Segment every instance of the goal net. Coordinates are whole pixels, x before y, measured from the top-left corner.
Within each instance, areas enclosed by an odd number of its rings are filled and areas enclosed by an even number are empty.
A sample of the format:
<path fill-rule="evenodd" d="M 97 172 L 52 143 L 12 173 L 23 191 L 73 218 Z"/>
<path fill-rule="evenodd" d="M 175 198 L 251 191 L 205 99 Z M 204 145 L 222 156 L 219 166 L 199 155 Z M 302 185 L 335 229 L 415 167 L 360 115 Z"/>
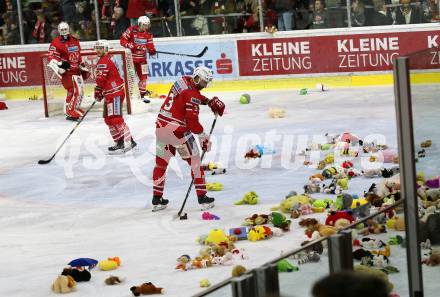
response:
<path fill-rule="evenodd" d="M 65 105 L 66 91 L 63 87 L 59 78 L 47 65 L 49 63 L 48 58 L 48 54 L 41 55 L 41 70 L 43 79 L 43 83 L 42 87 L 43 91 L 44 111 L 46 117 L 53 115 L 64 114 Z M 139 91 L 137 85 L 137 79 L 130 52 L 122 50 L 110 50 L 109 53 L 113 56 L 113 60 L 118 68 L 119 72 L 125 83 L 125 100 L 124 109 L 129 115 L 134 111 L 138 110 L 136 107 L 139 101 Z M 86 64 L 90 71 L 90 77 L 84 81 L 84 95 L 81 106 L 85 108 L 89 107 L 94 100 L 94 90 L 96 77 L 95 75 L 96 65 L 99 59 L 94 51 L 83 51 L 81 53 L 83 62 Z M 102 104 L 97 105 L 102 109 Z"/>

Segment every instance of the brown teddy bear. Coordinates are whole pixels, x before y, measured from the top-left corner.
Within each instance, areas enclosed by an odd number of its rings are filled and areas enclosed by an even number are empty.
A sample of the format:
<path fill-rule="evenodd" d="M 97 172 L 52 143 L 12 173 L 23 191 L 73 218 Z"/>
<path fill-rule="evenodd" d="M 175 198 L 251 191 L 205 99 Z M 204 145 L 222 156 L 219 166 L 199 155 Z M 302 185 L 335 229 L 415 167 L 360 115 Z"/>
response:
<path fill-rule="evenodd" d="M 143 283 L 142 285 L 138 286 L 134 286 L 130 288 L 134 296 L 140 296 L 141 294 L 146 295 L 159 294 L 163 294 L 165 289 L 156 287 L 150 282 L 147 283 Z"/>
<path fill-rule="evenodd" d="M 108 285 L 117 285 L 123 282 L 123 278 L 121 278 L 117 276 L 108 276 L 110 277 L 106 278 L 104 282 Z"/>
<path fill-rule="evenodd" d="M 66 275 L 59 275 L 55 280 L 52 285 L 52 291 L 55 293 L 68 293 L 74 290 L 76 286 L 76 283 L 74 279 L 70 275 L 64 276 Z"/>
<path fill-rule="evenodd" d="M 429 257 L 429 258 L 423 260 L 422 263 L 425 264 L 429 266 L 436 266 L 440 264 L 440 252 L 433 252 Z"/>

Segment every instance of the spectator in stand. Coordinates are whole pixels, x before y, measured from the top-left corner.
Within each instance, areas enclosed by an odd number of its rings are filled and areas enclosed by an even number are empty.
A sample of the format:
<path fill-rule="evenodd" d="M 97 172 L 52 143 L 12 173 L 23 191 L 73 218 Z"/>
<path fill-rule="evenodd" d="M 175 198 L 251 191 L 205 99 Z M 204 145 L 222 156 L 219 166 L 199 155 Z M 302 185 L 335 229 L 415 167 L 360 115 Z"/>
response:
<path fill-rule="evenodd" d="M 313 297 L 374 297 L 388 297 L 391 290 L 387 285 L 384 280 L 376 276 L 373 276 L 369 274 L 357 272 L 342 272 L 338 273 L 335 273 L 325 277 L 315 283 L 312 289 L 312 293 Z"/>
<path fill-rule="evenodd" d="M 210 14 L 212 6 L 212 2 L 208 0 L 183 0 L 180 7 L 182 16 L 196 16 L 193 18 L 186 18 L 182 19 L 182 26 L 184 33 L 184 35 L 188 36 L 195 35 L 205 35 L 209 34 L 208 21 L 203 15 Z"/>
<path fill-rule="evenodd" d="M 323 5 L 325 2 L 326 20 L 326 26 L 330 28 L 338 28 L 343 26 L 344 20 L 344 11 L 341 7 L 341 0 L 322 0 Z"/>
<path fill-rule="evenodd" d="M 260 31 L 259 18 L 259 9 L 258 0 L 244 0 L 244 5 L 245 13 L 250 14 L 245 17 L 243 32 L 258 32 Z"/>
<path fill-rule="evenodd" d="M 18 27 L 17 17 L 15 15 L 16 13 L 11 12 L 7 12 L 3 14 L 4 25 L 2 27 L 4 43 L 7 45 L 16 45 L 21 43 L 20 39 L 20 35 Z"/>
<path fill-rule="evenodd" d="M 51 40 L 52 40 L 57 37 L 59 33 L 58 32 L 58 26 L 60 22 L 60 18 L 58 14 L 54 14 L 52 17 L 51 26 L 51 34 L 50 32 Z"/>
<path fill-rule="evenodd" d="M 38 11 L 36 15 L 37 19 L 35 23 L 35 25 L 32 32 L 32 39 L 31 43 L 49 43 L 51 40 L 51 33 L 52 29 L 50 24 L 47 20 L 46 16 L 42 10 Z"/>
<path fill-rule="evenodd" d="M 360 0 L 351 0 L 351 26 L 354 27 L 360 27 L 365 25 L 366 18 L 365 17 L 365 8 L 364 3 Z M 348 25 L 347 17 L 345 21 L 347 27 Z"/>
<path fill-rule="evenodd" d="M 158 2 L 158 6 L 159 16 L 161 17 L 162 31 L 158 36 L 175 36 L 176 34 L 175 15 L 175 11 L 174 0 L 159 0 Z"/>
<path fill-rule="evenodd" d="M 328 15 L 324 9 L 324 5 L 323 0 L 314 0 L 313 12 L 310 16 L 309 20 L 309 24 L 311 29 L 320 29 L 327 28 Z"/>
<path fill-rule="evenodd" d="M 145 11 L 144 0 L 131 0 L 129 1 L 128 2 L 128 7 L 126 13 L 126 17 L 130 19 L 131 26 L 132 25 L 136 25 L 139 17 L 144 15 Z"/>
<path fill-rule="evenodd" d="M 420 8 L 420 5 L 416 6 L 411 6 L 411 0 L 400 0 L 400 2 L 402 6 L 397 8 L 395 11 L 395 24 L 415 24 L 422 23 L 426 22 L 425 19 L 423 12 Z"/>
<path fill-rule="evenodd" d="M 275 9 L 278 15 L 278 25 L 277 27 L 278 31 L 288 31 L 294 29 L 295 29 L 295 12 L 294 8 L 295 4 L 295 0 L 276 0 L 275 3 Z"/>
<path fill-rule="evenodd" d="M 371 25 L 374 26 L 391 25 L 393 24 L 393 20 L 389 12 L 388 11 L 384 0 L 373 0 L 374 11 L 372 15 L 371 21 Z"/>
<path fill-rule="evenodd" d="M 130 21 L 125 17 L 123 8 L 121 7 L 116 7 L 114 8 L 113 19 L 115 20 L 115 24 L 113 28 L 113 39 L 120 39 L 121 35 L 125 32 L 128 27 L 130 27 Z"/>
<path fill-rule="evenodd" d="M 61 0 L 60 3 L 59 3 L 63 21 L 67 22 L 70 26 L 71 25 L 74 23 L 75 19 L 76 8 L 74 0 Z"/>

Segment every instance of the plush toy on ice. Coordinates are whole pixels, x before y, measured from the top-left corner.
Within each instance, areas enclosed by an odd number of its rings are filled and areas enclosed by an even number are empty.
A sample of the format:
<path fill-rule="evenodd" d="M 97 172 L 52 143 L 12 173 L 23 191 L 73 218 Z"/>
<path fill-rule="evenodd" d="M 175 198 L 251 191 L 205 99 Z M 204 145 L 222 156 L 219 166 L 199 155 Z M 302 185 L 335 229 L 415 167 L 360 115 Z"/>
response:
<path fill-rule="evenodd" d="M 203 170 L 209 172 L 213 175 L 223 174 L 226 173 L 226 169 L 222 167 L 223 166 L 219 163 L 214 162 L 210 162 L 207 164 L 202 165 Z"/>
<path fill-rule="evenodd" d="M 252 228 L 251 228 L 248 233 L 248 240 L 253 241 L 257 241 L 271 238 L 273 235 L 272 229 L 266 226 L 256 226 Z"/>
<path fill-rule="evenodd" d="M 245 159 L 261 158 L 261 156 L 266 155 L 270 155 L 275 154 L 275 150 L 272 148 L 267 146 L 261 145 L 258 144 L 250 148 L 249 150 L 245 155 Z"/>
<path fill-rule="evenodd" d="M 119 267 L 121 263 L 119 257 L 115 257 L 111 258 L 106 259 L 108 260 L 103 260 L 98 263 L 98 266 L 101 270 L 106 271 L 113 270 Z"/>
<path fill-rule="evenodd" d="M 74 279 L 70 275 L 64 276 L 66 275 L 59 275 L 55 280 L 52 285 L 52 291 L 55 293 L 68 293 L 74 291 L 76 288 L 76 283 Z"/>
<path fill-rule="evenodd" d="M 162 294 L 164 293 L 164 289 L 159 287 L 157 287 L 150 282 L 146 283 L 144 283 L 139 286 L 132 286 L 130 289 L 134 296 L 147 295 L 158 294 Z"/>
<path fill-rule="evenodd" d="M 247 192 L 243 197 L 242 199 L 234 203 L 236 205 L 242 205 L 246 204 L 253 205 L 257 204 L 259 200 L 259 197 L 257 193 L 253 191 L 249 192 Z"/>
<path fill-rule="evenodd" d="M 276 212 L 272 212 L 269 217 L 269 220 L 274 226 L 275 227 L 279 228 L 284 231 L 288 231 L 290 230 L 291 220 L 286 219 L 286 218 L 282 213 Z"/>

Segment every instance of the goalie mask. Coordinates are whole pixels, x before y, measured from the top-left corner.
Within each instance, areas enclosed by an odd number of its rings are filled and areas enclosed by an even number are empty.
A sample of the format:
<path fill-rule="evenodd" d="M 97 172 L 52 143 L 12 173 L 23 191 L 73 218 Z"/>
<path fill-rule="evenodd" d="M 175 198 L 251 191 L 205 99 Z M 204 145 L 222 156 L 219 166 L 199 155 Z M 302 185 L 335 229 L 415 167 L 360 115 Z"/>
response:
<path fill-rule="evenodd" d="M 60 35 L 65 38 L 69 35 L 70 31 L 69 25 L 65 22 L 61 22 L 58 26 L 58 30 L 59 34 Z"/>
<path fill-rule="evenodd" d="M 142 16 L 138 18 L 138 25 L 140 29 L 147 30 L 150 28 L 151 24 L 150 19 L 146 16 Z"/>
<path fill-rule="evenodd" d="M 200 66 L 200 67 L 195 68 L 193 73 L 192 76 L 194 82 L 198 87 L 203 88 L 207 87 L 212 81 L 213 77 L 213 75 L 212 71 L 208 68 L 204 66 Z"/>

